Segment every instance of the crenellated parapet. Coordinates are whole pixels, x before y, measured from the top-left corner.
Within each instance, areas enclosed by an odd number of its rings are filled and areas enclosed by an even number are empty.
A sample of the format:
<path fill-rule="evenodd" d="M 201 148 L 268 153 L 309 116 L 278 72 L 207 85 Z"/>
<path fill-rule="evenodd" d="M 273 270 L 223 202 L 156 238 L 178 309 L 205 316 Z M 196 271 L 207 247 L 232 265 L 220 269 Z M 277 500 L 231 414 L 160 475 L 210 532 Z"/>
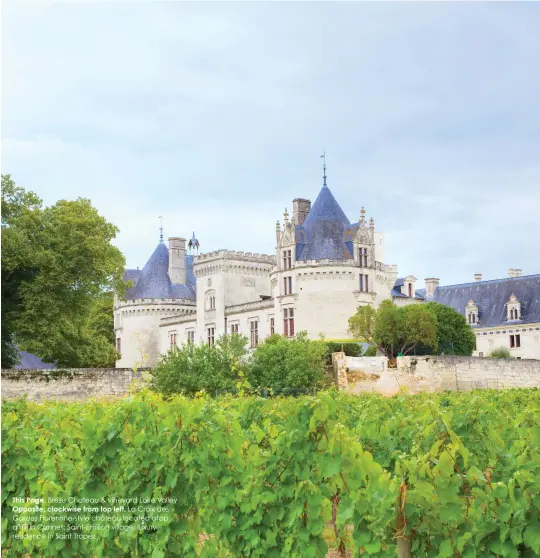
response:
<path fill-rule="evenodd" d="M 196 256 L 194 260 L 194 266 L 206 262 L 217 259 L 230 259 L 253 262 L 272 264 L 276 263 L 275 255 L 271 255 L 247 252 L 240 251 L 226 250 L 220 250 L 207 253 Z"/>
<path fill-rule="evenodd" d="M 255 276 L 268 276 L 275 264 L 275 256 L 270 256 L 256 253 L 232 251 L 228 250 L 221 250 L 202 255 L 195 259 L 194 266 L 194 275 L 199 278 L 224 272 Z"/>
<path fill-rule="evenodd" d="M 174 310 L 170 307 L 186 306 L 195 308 L 196 302 L 191 299 L 159 299 L 155 298 L 147 299 L 121 300 L 117 298 L 115 301 L 114 309 L 117 310 L 121 309 L 128 310 L 143 306 L 154 306 L 167 307 L 167 311 Z"/>
<path fill-rule="evenodd" d="M 169 316 L 165 317 L 160 320 L 160 326 L 166 326 L 180 324 L 191 323 L 195 326 L 197 318 L 196 315 L 193 311 L 192 313 L 181 315 L 177 315 Z"/>
<path fill-rule="evenodd" d="M 274 307 L 274 299 L 270 298 L 265 300 L 256 301 L 240 304 L 227 306 L 225 309 L 225 315 L 228 316 L 234 314 L 250 311 L 265 309 Z"/>

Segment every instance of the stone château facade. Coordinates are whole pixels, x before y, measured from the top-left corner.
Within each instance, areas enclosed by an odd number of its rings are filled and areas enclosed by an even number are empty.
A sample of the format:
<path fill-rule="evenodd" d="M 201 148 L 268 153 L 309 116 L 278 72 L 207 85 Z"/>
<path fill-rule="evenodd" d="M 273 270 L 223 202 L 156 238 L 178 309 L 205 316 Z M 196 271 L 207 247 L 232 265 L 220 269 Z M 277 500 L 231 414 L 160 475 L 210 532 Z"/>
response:
<path fill-rule="evenodd" d="M 488 346 L 483 342 L 512 334 L 521 351 L 515 351 L 516 357 L 540 358 L 538 335 L 540 327 L 540 275 L 521 279 L 504 287 L 508 300 L 503 300 L 502 289 L 477 284 L 475 290 L 466 285 L 439 288 L 437 279 L 426 279 L 426 290 L 417 290 L 415 276 L 399 278 L 397 267 L 384 262 L 384 235 L 376 230 L 373 218 L 367 219 L 363 207 L 357 222 L 351 223 L 327 186 L 325 175 L 323 186 L 313 205 L 308 199 L 294 198 L 292 217 L 285 210 L 283 223 L 277 222 L 275 231 L 276 251 L 270 255 L 223 250 L 197 255 L 199 244 L 194 235 L 187 245 L 184 238 L 169 238 L 167 247 L 162 239 L 142 270 L 126 270 L 124 279 L 131 282 L 125 300 L 116 299 L 114 312 L 117 349 L 121 355 L 116 367 L 152 366 L 173 347 L 188 342 L 213 344 L 224 332 L 246 334 L 251 348 L 271 334 L 276 333 L 291 337 L 304 329 L 312 339 L 322 334 L 328 339 L 348 338 L 348 320 L 360 305 L 370 304 L 377 307 L 383 299 L 392 299 L 398 306 L 434 300 L 452 306 L 465 315 L 474 315 L 475 304 L 478 319 L 470 325 L 478 330 L 478 356 L 487 356 Z M 512 322 L 512 332 L 508 330 L 502 307 L 507 308 Z"/>

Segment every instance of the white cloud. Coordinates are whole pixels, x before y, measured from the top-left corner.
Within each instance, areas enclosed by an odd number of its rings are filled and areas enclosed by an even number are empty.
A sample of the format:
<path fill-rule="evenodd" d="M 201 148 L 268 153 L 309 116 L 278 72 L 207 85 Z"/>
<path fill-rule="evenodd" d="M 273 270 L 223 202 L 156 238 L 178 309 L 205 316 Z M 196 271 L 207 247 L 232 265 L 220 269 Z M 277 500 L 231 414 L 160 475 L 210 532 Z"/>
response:
<path fill-rule="evenodd" d="M 163 214 L 168 234 L 189 236 L 195 228 L 204 249 L 230 248 L 258 252 L 273 250 L 275 222 L 295 196 L 315 198 L 320 186 L 320 152 L 327 149 L 330 187 L 350 219 L 355 221 L 363 204 L 387 235 L 387 259 L 419 277 L 438 274 L 445 283 L 467 280 L 480 267 L 485 276 L 501 275 L 511 266 L 537 273 L 540 232 L 535 208 L 539 207 L 540 113 L 537 100 L 540 96 L 540 40 L 536 33 L 540 19 L 539 4 L 209 3 L 36 2 L 4 1 L 3 82 L 3 171 L 50 202 L 63 197 L 90 197 L 99 210 L 122 230 L 117 241 L 131 265 L 143 265 L 158 239 L 158 215 Z"/>

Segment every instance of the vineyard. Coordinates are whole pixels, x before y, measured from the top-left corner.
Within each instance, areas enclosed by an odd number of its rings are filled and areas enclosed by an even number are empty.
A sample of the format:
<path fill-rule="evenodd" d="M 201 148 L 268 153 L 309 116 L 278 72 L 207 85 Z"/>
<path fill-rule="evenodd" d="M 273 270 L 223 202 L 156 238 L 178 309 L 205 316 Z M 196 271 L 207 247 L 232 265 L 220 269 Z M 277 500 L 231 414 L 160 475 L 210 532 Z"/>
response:
<path fill-rule="evenodd" d="M 52 403 L 35 404 L 24 400 L 4 401 L 2 412 L 2 534 L 3 556 L 86 557 L 266 557 L 324 557 L 330 546 L 345 556 L 391 556 L 402 555 L 443 557 L 540 556 L 540 390 L 509 390 L 432 394 L 386 398 L 375 395 L 356 397 L 331 392 L 296 398 L 176 398 L 166 401 L 148 391 L 114 402 Z M 172 502 L 168 512 L 156 517 L 124 506 L 108 520 L 108 529 L 89 530 L 98 523 L 94 512 L 79 513 L 77 518 L 63 512 L 43 511 L 45 523 L 92 533 L 94 538 L 31 537 L 42 533 L 39 520 L 14 511 L 13 498 L 43 498 L 45 502 L 73 497 L 90 502 L 109 502 L 116 498 Z"/>

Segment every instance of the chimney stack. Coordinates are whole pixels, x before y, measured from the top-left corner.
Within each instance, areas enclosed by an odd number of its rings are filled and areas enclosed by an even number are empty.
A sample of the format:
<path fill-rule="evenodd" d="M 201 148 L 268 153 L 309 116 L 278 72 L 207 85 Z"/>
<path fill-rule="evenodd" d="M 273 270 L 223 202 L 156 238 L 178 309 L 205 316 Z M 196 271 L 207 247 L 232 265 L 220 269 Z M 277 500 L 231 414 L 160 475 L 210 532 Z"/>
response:
<path fill-rule="evenodd" d="M 426 298 L 430 298 L 433 297 L 436 289 L 439 285 L 440 279 L 438 278 L 426 278 L 425 281 Z"/>
<path fill-rule="evenodd" d="M 511 278 L 516 278 L 521 276 L 521 269 L 517 269 L 512 268 L 508 269 L 508 277 Z"/>
<path fill-rule="evenodd" d="M 168 239 L 169 265 L 169 271 L 168 269 L 169 278 L 173 284 L 186 284 L 186 239 L 178 237 L 171 237 Z"/>
<path fill-rule="evenodd" d="M 311 201 L 307 199 L 297 198 L 293 200 L 293 218 L 296 225 L 302 225 L 304 222 L 311 208 Z"/>
<path fill-rule="evenodd" d="M 477 282 L 482 281 L 482 273 L 475 273 L 474 276 L 474 281 Z"/>

